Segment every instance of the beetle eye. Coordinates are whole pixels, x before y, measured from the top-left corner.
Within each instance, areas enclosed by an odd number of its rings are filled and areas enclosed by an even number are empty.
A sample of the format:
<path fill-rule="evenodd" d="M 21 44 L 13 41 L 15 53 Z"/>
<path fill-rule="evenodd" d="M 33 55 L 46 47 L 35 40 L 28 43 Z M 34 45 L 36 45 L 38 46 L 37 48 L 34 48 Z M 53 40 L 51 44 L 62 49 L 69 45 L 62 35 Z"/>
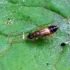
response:
<path fill-rule="evenodd" d="M 32 33 L 29 33 L 28 38 L 31 39 L 34 37 Z"/>

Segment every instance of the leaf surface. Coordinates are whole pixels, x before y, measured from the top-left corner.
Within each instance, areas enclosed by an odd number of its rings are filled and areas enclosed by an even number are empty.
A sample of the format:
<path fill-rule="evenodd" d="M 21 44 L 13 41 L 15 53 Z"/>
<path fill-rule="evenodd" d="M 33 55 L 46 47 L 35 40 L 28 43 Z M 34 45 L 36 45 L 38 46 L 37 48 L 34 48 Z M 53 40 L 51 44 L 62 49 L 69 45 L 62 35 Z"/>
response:
<path fill-rule="evenodd" d="M 60 45 L 61 43 L 66 41 L 70 37 L 68 36 L 70 29 L 70 0 L 37 0 L 0 0 L 0 70 L 52 70 L 50 69 L 55 70 L 70 70 L 70 49 L 69 44 L 64 47 L 61 47 Z M 60 27 L 57 31 L 57 32 L 53 34 L 50 36 L 46 36 L 44 40 L 42 37 L 37 40 L 34 39 L 30 40 L 24 40 L 22 39 L 22 35 L 23 33 L 27 35 L 29 33 L 36 30 L 37 29 L 42 26 L 47 26 L 50 25 L 56 25 Z"/>

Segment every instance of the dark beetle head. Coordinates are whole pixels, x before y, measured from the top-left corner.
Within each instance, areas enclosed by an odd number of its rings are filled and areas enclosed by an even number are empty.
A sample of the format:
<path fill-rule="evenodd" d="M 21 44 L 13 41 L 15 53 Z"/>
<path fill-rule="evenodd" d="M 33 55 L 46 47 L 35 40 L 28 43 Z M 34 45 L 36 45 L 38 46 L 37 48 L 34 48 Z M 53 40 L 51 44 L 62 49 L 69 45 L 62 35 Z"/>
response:
<path fill-rule="evenodd" d="M 26 36 L 30 39 L 31 39 L 35 36 L 31 33 L 28 34 L 30 35 Z"/>
<path fill-rule="evenodd" d="M 52 32 L 53 33 L 57 31 L 59 27 L 57 26 L 52 26 L 54 25 L 48 27 L 51 33 Z"/>

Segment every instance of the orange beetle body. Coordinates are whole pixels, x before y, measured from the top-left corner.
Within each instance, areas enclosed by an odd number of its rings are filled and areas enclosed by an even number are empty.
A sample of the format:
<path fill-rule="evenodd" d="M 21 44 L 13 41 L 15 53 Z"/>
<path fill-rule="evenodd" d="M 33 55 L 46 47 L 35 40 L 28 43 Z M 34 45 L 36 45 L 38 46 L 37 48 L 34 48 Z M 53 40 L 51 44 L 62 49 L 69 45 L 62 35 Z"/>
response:
<path fill-rule="evenodd" d="M 38 31 L 32 33 L 28 33 L 30 34 L 26 37 L 30 39 L 39 37 L 40 36 L 45 36 L 50 35 L 57 31 L 57 29 L 60 27 L 56 26 L 49 26 L 47 27 L 42 29 Z"/>

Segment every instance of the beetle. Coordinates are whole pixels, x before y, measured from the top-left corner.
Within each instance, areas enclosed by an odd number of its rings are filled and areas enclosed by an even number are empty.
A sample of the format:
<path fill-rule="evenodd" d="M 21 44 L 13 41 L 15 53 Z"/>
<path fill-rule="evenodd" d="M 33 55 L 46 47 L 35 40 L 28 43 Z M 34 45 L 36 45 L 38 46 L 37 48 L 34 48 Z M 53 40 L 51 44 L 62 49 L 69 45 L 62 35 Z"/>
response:
<path fill-rule="evenodd" d="M 57 31 L 59 27 L 58 26 L 50 25 L 52 26 L 48 26 L 44 28 L 39 30 L 32 33 L 29 33 L 27 36 L 28 39 L 38 38 L 40 36 L 48 36 L 52 34 Z"/>

